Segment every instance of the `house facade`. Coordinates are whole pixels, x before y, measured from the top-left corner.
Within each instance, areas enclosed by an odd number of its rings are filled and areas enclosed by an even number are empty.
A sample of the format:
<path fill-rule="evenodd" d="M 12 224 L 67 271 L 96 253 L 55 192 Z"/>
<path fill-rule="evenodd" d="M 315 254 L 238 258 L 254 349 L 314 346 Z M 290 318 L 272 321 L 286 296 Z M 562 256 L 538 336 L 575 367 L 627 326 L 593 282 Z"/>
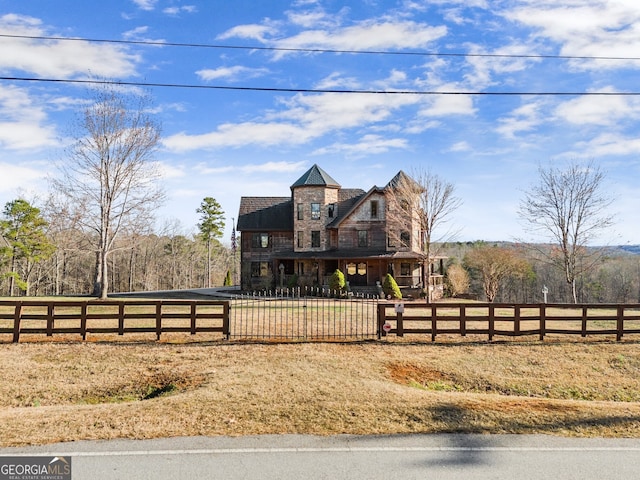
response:
<path fill-rule="evenodd" d="M 351 287 L 374 287 L 383 280 L 387 273 L 391 273 L 401 287 L 421 288 L 427 278 L 434 299 L 442 293 L 442 259 L 427 260 L 423 252 L 418 222 L 407 215 L 401 227 L 394 227 L 399 223 L 391 221 L 394 204 L 391 188 L 405 175 L 401 170 L 384 188 L 373 187 L 367 191 L 356 188 L 344 188 L 319 166 L 314 165 L 291 185 L 291 195 L 286 197 L 241 197 L 237 228 L 240 233 L 241 261 L 241 289 L 256 290 L 292 286 L 324 286 L 333 272 L 340 268 Z"/>

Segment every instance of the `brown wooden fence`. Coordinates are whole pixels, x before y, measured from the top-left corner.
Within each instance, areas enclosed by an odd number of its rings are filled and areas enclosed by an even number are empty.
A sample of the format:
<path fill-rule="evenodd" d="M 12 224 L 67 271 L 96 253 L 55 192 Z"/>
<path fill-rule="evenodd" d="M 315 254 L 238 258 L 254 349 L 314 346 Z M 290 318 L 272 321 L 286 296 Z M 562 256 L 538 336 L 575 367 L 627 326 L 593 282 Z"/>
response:
<path fill-rule="evenodd" d="M 218 332 L 229 339 L 229 301 L 150 300 L 130 301 L 58 301 L 39 301 L 35 300 L 21 301 L 0 300 L 0 334 L 12 335 L 13 342 L 18 342 L 23 334 L 45 334 L 49 336 L 56 334 L 79 334 L 84 341 L 88 334 L 108 334 L 155 333 L 158 341 L 162 333 L 175 332 L 184 332 L 193 335 L 202 332 Z"/>
<path fill-rule="evenodd" d="M 438 335 L 486 335 L 490 341 L 496 336 L 536 336 L 541 340 L 550 335 L 612 335 L 619 341 L 626 336 L 640 333 L 640 304 L 594 304 L 584 305 L 550 304 L 426 303 L 420 301 L 400 303 L 352 299 L 348 301 L 325 299 L 328 304 L 316 299 L 299 299 L 303 303 L 292 305 L 293 300 L 276 299 L 260 302 L 235 299 L 233 322 L 230 301 L 177 300 L 144 300 L 122 301 L 0 300 L 0 334 L 17 343 L 23 335 L 78 334 L 84 341 L 88 334 L 130 334 L 153 333 L 158 340 L 163 333 L 180 332 L 194 334 L 204 332 L 220 333 L 226 339 L 262 338 L 288 340 L 333 339 L 359 339 L 384 336 L 427 335 L 434 342 Z"/>
<path fill-rule="evenodd" d="M 583 305 L 549 304 L 434 303 L 412 302 L 403 303 L 382 302 L 378 303 L 378 337 L 394 334 L 401 337 L 408 334 L 430 335 L 433 342 L 438 335 L 449 334 L 464 336 L 474 334 L 488 336 L 489 340 L 498 335 L 514 337 L 536 335 L 541 341 L 549 334 L 578 335 L 585 337 L 589 335 L 614 335 L 619 342 L 625 335 L 640 334 L 640 304 L 593 304 Z"/>

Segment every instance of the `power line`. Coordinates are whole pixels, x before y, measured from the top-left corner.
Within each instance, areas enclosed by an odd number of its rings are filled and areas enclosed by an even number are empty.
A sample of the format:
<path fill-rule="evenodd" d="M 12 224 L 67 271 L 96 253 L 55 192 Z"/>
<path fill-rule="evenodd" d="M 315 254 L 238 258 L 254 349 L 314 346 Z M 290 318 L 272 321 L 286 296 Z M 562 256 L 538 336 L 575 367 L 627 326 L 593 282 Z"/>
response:
<path fill-rule="evenodd" d="M 87 38 L 80 38 L 49 36 L 39 36 L 4 34 L 0 34 L 0 38 L 10 38 L 40 40 L 73 41 L 135 45 L 180 47 L 195 48 L 226 49 L 290 52 L 313 53 L 352 54 L 377 55 L 416 56 L 468 57 L 507 58 L 542 59 L 595 60 L 630 61 L 640 61 L 640 57 L 589 56 L 565 55 L 520 54 L 459 53 L 407 51 L 352 50 L 313 48 L 304 48 L 232 45 L 195 43 L 182 43 L 174 42 L 123 40 Z"/>
<path fill-rule="evenodd" d="M 105 80 L 81 79 L 65 79 L 22 77 L 12 77 L 0 76 L 0 81 L 10 81 L 56 83 L 111 85 L 147 87 L 157 87 L 191 89 L 231 90 L 242 91 L 293 93 L 325 93 L 348 94 L 373 94 L 396 95 L 461 95 L 484 96 L 640 96 L 640 92 L 556 92 L 484 91 L 431 91 L 409 90 L 353 90 L 300 88 L 254 87 L 207 85 L 168 83 L 140 82 Z"/>

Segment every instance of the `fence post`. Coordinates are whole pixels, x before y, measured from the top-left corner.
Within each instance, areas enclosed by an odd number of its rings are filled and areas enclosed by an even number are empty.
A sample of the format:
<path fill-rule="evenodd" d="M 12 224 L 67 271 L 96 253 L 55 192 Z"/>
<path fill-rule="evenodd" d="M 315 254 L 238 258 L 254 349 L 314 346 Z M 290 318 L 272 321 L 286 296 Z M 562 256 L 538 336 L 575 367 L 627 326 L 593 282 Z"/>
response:
<path fill-rule="evenodd" d="M 586 306 L 582 306 L 582 315 L 581 330 L 581 334 L 582 338 L 587 336 L 587 312 L 588 310 Z"/>
<path fill-rule="evenodd" d="M 399 337 L 403 337 L 404 335 L 403 320 L 403 314 L 400 310 L 396 315 L 397 331 L 397 336 Z"/>
<path fill-rule="evenodd" d="M 620 305 L 618 305 L 617 310 L 617 332 L 616 339 L 617 341 L 621 341 L 624 331 L 624 306 Z"/>
<path fill-rule="evenodd" d="M 437 308 L 435 304 L 432 304 L 431 309 L 431 322 L 432 326 L 431 331 L 431 338 L 432 342 L 435 342 L 437 331 Z"/>
<path fill-rule="evenodd" d="M 14 313 L 14 321 L 13 342 L 18 344 L 20 333 L 20 328 L 22 309 L 22 302 L 16 302 Z"/>
<path fill-rule="evenodd" d="M 491 306 L 490 304 L 488 314 L 489 312 L 488 327 L 488 338 L 490 342 L 491 340 L 492 342 L 495 331 L 495 308 L 492 304 Z"/>
<path fill-rule="evenodd" d="M 381 339 L 383 332 L 383 326 L 386 320 L 385 315 L 386 317 L 386 311 L 384 302 L 379 302 L 377 312 L 377 339 Z"/>
<path fill-rule="evenodd" d="M 81 331 L 82 339 L 84 342 L 86 340 L 87 328 L 87 308 L 88 304 L 86 302 L 81 305 L 81 318 L 80 327 Z"/>
<path fill-rule="evenodd" d="M 47 325 L 46 329 L 47 331 L 46 335 L 50 338 L 53 334 L 54 324 L 54 306 L 53 302 L 52 302 L 47 305 Z"/>
<path fill-rule="evenodd" d="M 514 335 L 516 336 L 520 336 L 521 324 L 520 325 L 521 317 L 521 306 L 519 305 L 515 305 L 514 308 Z"/>
<path fill-rule="evenodd" d="M 160 338 L 162 330 L 162 301 L 158 301 L 156 304 L 156 332 L 157 340 L 160 340 Z"/>
<path fill-rule="evenodd" d="M 464 337 L 466 336 L 466 306 L 462 303 L 459 308 L 460 308 L 459 314 L 460 318 L 460 324 L 461 336 Z"/>
<path fill-rule="evenodd" d="M 125 305 L 123 301 L 122 300 L 119 304 L 118 323 L 118 335 L 122 336 L 123 334 L 124 336 L 124 323 L 125 309 Z"/>
<path fill-rule="evenodd" d="M 223 308 L 223 334 L 226 340 L 230 340 L 230 301 L 225 301 Z"/>
<path fill-rule="evenodd" d="M 539 308 L 540 308 L 539 313 L 540 311 L 540 341 L 544 341 L 544 339 L 546 331 L 546 306 L 545 304 L 541 304 Z"/>
<path fill-rule="evenodd" d="M 196 302 L 191 302 L 190 307 L 190 329 L 191 327 L 190 334 L 195 336 L 196 332 Z M 223 322 L 224 324 L 224 319 Z"/>

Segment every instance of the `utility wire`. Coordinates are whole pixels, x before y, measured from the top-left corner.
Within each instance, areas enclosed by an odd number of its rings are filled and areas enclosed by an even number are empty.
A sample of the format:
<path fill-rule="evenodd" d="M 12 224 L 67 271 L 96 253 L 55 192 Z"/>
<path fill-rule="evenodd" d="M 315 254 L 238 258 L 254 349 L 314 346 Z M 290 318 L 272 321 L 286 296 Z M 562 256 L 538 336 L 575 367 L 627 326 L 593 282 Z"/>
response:
<path fill-rule="evenodd" d="M 312 53 L 354 54 L 375 55 L 420 56 L 465 57 L 510 58 L 541 59 L 564 59 L 589 60 L 639 61 L 640 57 L 589 56 L 559 55 L 527 54 L 452 53 L 438 52 L 400 51 L 354 50 L 311 48 L 275 47 L 261 46 L 249 46 L 214 44 L 149 41 L 122 40 L 87 38 L 78 38 L 51 36 L 39 36 L 4 34 L 0 34 L 0 38 L 9 38 L 39 40 L 72 41 L 134 45 L 161 46 L 196 48 L 229 49 Z"/>
<path fill-rule="evenodd" d="M 244 91 L 267 92 L 296 93 L 325 93 L 348 94 L 374 94 L 397 95 L 462 95 L 485 96 L 640 96 L 640 92 L 521 92 L 515 91 L 511 92 L 505 91 L 432 91 L 410 90 L 354 90 L 300 88 L 254 87 L 207 85 L 168 83 L 138 82 L 107 80 L 77 79 L 65 79 L 0 76 L 0 81 L 11 81 L 57 83 L 86 84 L 152 87 L 195 89 L 229 90 Z"/>

